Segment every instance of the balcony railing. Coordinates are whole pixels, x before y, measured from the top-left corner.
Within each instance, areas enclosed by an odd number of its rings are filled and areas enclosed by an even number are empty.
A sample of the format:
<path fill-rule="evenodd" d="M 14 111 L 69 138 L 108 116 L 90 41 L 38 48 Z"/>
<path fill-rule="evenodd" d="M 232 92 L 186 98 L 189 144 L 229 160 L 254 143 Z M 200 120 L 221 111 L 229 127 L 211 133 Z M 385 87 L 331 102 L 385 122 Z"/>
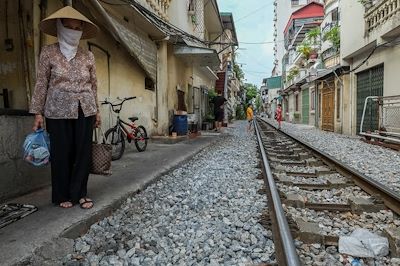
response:
<path fill-rule="evenodd" d="M 164 19 L 168 20 L 168 10 L 170 3 L 173 0 L 145 0 L 146 2 L 157 15 Z"/>
<path fill-rule="evenodd" d="M 380 2 L 368 9 L 365 15 L 366 28 L 366 32 L 368 33 L 370 32 L 379 26 L 383 24 L 389 19 L 395 16 L 399 16 L 400 14 L 400 0 L 381 0 Z"/>

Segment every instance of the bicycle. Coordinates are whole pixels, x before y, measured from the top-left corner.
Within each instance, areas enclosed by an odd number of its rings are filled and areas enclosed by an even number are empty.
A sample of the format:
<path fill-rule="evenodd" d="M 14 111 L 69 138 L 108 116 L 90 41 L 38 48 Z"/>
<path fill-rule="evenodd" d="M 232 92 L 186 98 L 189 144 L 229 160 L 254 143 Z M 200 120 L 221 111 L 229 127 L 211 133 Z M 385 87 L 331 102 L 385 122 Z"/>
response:
<path fill-rule="evenodd" d="M 112 145 L 112 160 L 117 160 L 121 158 L 125 150 L 125 136 L 130 144 L 132 140 L 133 140 L 138 151 L 142 152 L 146 150 L 148 138 L 146 130 L 143 125 L 136 125 L 135 122 L 139 117 L 131 117 L 127 118 L 133 123 L 124 122 L 120 117 L 120 112 L 122 108 L 124 102 L 130 100 L 137 98 L 135 97 L 128 97 L 121 100 L 121 102 L 116 104 L 110 102 L 106 100 L 101 102 L 102 106 L 107 104 L 111 106 L 113 112 L 117 114 L 117 120 L 115 125 L 106 131 L 105 136 L 106 140 Z M 125 124 L 128 128 L 124 126 Z"/>

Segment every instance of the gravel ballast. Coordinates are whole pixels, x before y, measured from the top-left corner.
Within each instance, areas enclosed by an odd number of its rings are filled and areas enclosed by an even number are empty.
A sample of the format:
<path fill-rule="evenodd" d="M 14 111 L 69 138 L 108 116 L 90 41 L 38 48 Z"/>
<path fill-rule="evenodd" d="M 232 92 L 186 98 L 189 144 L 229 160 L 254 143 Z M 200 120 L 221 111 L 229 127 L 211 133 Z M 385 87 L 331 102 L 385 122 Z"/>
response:
<path fill-rule="evenodd" d="M 265 195 L 256 192 L 262 187 L 263 181 L 255 179 L 259 174 L 257 148 L 255 137 L 246 133 L 247 122 L 237 122 L 234 128 L 228 128 L 217 144 L 203 151 L 187 162 L 168 174 L 139 194 L 129 199 L 112 215 L 91 226 L 87 234 L 75 240 L 75 253 L 67 256 L 64 261 L 68 264 L 79 261 L 82 265 L 244 265 L 275 262 L 272 233 L 259 224 L 260 217 L 267 204 Z"/>
<path fill-rule="evenodd" d="M 337 159 L 345 163 L 369 177 L 386 185 L 400 194 L 400 153 L 390 149 L 362 142 L 359 137 L 353 137 L 335 133 L 323 131 L 317 129 L 311 126 L 287 123 L 282 123 L 282 130 L 291 134 L 305 141 L 311 145 L 323 151 Z M 268 120 L 270 122 L 276 124 L 276 121 Z"/>

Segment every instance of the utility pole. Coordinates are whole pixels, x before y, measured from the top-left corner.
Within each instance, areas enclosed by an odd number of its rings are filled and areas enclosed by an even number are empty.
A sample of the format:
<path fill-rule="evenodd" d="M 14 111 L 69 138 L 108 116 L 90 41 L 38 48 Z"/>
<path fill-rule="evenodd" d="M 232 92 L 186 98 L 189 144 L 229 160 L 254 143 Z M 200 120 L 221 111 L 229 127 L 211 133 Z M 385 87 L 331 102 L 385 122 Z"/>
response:
<path fill-rule="evenodd" d="M 63 3 L 64 1 L 64 6 L 72 6 L 72 0 L 64 0 Z"/>

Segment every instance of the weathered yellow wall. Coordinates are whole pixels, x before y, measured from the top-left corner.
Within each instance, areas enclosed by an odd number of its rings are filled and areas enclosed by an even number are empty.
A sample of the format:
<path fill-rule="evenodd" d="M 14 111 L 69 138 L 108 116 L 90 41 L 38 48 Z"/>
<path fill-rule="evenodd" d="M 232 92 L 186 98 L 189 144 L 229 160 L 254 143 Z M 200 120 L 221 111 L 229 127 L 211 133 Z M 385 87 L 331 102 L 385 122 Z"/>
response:
<path fill-rule="evenodd" d="M 347 135 L 351 135 L 351 116 L 352 104 L 351 91 L 349 75 L 340 76 L 343 83 L 342 98 L 342 107 L 341 105 L 342 111 L 342 119 L 341 117 L 342 125 L 342 133 Z"/>
<path fill-rule="evenodd" d="M 168 43 L 165 41 L 158 44 L 158 53 L 157 57 L 158 62 L 157 69 L 158 76 L 157 77 L 157 114 L 158 112 L 157 121 L 157 135 L 168 135 L 169 131 L 169 123 L 168 100 L 168 86 L 169 88 L 168 79 Z"/>
<path fill-rule="evenodd" d="M 183 61 L 175 57 L 173 49 L 173 45 L 169 45 L 168 48 L 168 111 L 176 110 L 178 106 L 177 88 L 179 85 L 179 89 L 185 92 L 185 99 L 188 92 L 188 84 L 193 85 L 192 76 L 192 68 L 187 66 Z M 186 105 L 188 104 L 186 101 Z"/>
<path fill-rule="evenodd" d="M 124 48 L 118 45 L 114 39 L 108 32 L 100 31 L 97 36 L 93 39 L 81 41 L 80 46 L 87 50 L 89 46 L 88 42 L 95 44 L 99 46 L 110 54 L 110 75 L 108 70 L 107 55 L 102 50 L 92 45 L 92 52 L 94 53 L 96 62 L 96 70 L 98 81 L 98 97 L 99 101 L 109 98 L 115 101 L 117 97 L 123 98 L 136 95 L 137 99 L 125 102 L 121 114 L 122 119 L 128 121 L 127 117 L 134 116 L 140 117 L 137 123 L 144 126 L 150 134 L 154 133 L 156 129 L 153 119 L 155 114 L 156 98 L 155 91 L 145 89 L 145 74 L 133 58 Z M 100 106 L 102 121 L 102 126 L 105 131 L 115 123 L 115 114 L 111 111 L 109 106 Z M 60 7 L 57 1 L 49 1 L 48 10 L 49 15 Z M 57 40 L 52 37 L 46 37 L 46 43 L 52 43 Z M 110 87 L 107 83 L 110 78 Z"/>
<path fill-rule="evenodd" d="M 32 78 L 29 74 L 29 66 L 24 67 L 22 46 L 25 50 L 26 59 L 28 60 L 31 54 L 33 55 L 32 16 L 32 1 L 21 1 L 21 8 L 24 15 L 24 19 L 19 19 L 18 11 L 19 9 L 19 1 L 0 1 L 0 34 L 1 38 L 0 61 L 0 90 L 7 88 L 9 91 L 9 97 L 10 107 L 13 109 L 17 109 L 28 110 L 28 98 L 30 85 L 32 81 L 28 78 Z M 6 38 L 12 39 L 13 45 L 12 51 L 6 51 L 4 48 L 4 42 Z M 20 30 L 21 26 L 24 30 L 25 34 L 24 40 Z M 3 108 L 3 99 L 0 95 L 0 108 Z M 6 26 L 8 30 L 8 35 L 7 37 Z"/>

